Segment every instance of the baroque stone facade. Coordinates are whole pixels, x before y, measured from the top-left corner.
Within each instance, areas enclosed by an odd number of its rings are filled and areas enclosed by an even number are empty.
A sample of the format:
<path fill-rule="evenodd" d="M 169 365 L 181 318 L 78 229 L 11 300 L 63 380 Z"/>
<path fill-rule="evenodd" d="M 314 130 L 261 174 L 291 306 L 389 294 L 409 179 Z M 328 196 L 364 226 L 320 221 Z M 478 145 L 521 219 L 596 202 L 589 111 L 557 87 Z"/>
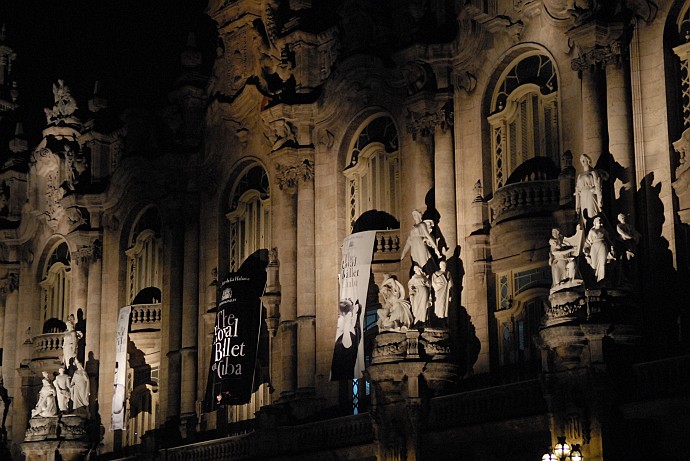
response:
<path fill-rule="evenodd" d="M 103 96 L 77 102 L 65 81 L 55 81 L 42 141 L 30 147 L 18 126 L 0 146 L 0 393 L 3 409 L 0 452 L 15 459 L 43 459 L 45 451 L 76 460 L 98 455 L 110 459 L 350 459 L 390 461 L 440 459 L 538 459 L 563 436 L 580 447 L 585 460 L 650 459 L 685 456 L 684 435 L 690 428 L 690 307 L 690 212 L 688 146 L 690 139 L 690 1 L 404 0 L 378 2 L 289 0 L 209 0 L 206 13 L 216 26 L 217 43 L 201 44 L 190 38 L 181 54 L 182 74 L 170 92 L 170 106 L 114 119 Z M 263 304 L 266 348 L 251 403 L 205 413 L 203 407 L 219 280 L 258 249 L 270 250 Z M 338 313 L 341 247 L 344 237 L 363 230 L 377 230 L 363 343 L 368 366 L 360 380 L 329 381 Z M 425 222 L 449 282 L 447 312 L 420 327 L 407 321 L 380 332 L 378 286 L 391 277 L 404 289 L 413 274 L 404 250 L 409 228 Z M 49 388 L 61 365 L 72 378 L 84 370 L 89 376 L 89 407 L 31 417 L 41 388 Z M 110 430 L 116 368 L 116 322 L 122 306 L 131 306 L 124 396 L 125 430 Z M 0 47 L 0 123 L 15 123 L 20 98 L 8 64 L 18 59 L 3 31 Z M 202 73 L 203 46 L 217 48 L 208 76 Z M 64 354 L 67 330 L 83 370 Z"/>

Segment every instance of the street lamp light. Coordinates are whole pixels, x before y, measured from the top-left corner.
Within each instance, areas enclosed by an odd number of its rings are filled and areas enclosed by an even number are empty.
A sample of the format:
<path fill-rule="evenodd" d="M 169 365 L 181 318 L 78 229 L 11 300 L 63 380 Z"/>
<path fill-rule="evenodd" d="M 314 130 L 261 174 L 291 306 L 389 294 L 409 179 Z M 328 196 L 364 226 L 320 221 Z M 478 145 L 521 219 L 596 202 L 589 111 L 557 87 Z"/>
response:
<path fill-rule="evenodd" d="M 558 442 L 551 453 L 547 453 L 542 456 L 542 461 L 583 461 L 584 458 L 581 452 L 579 444 L 573 444 L 572 447 L 566 442 L 566 438 L 562 436 L 557 437 Z"/>

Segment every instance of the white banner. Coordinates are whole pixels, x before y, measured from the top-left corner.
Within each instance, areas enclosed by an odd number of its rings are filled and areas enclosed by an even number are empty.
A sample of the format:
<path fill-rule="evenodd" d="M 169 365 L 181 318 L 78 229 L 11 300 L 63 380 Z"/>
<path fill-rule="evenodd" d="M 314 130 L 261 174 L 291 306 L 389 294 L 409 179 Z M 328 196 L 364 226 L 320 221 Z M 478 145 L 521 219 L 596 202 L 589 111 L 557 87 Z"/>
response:
<path fill-rule="evenodd" d="M 129 322 L 131 310 L 131 306 L 125 306 L 120 309 L 118 317 L 116 335 L 116 348 L 114 378 L 114 389 L 112 403 L 111 430 L 121 430 L 125 428 L 125 394 L 127 362 L 127 349 Z"/>
<path fill-rule="evenodd" d="M 366 302 L 370 275 L 370 270 L 376 231 L 367 231 L 353 234 L 343 240 L 341 269 L 339 277 L 340 287 L 340 296 L 338 310 L 338 317 L 331 373 L 331 381 L 360 378 L 365 367 L 363 337 Z"/>

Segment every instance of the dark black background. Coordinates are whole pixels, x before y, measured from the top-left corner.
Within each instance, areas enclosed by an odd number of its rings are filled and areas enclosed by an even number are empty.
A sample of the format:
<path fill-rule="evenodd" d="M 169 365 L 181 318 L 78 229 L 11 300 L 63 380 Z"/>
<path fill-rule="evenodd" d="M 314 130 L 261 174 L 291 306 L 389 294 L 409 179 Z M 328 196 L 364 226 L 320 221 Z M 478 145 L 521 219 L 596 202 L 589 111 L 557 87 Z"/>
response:
<path fill-rule="evenodd" d="M 96 80 L 101 82 L 101 95 L 107 98 L 113 112 L 135 106 L 154 107 L 165 103 L 166 97 L 180 73 L 180 53 L 186 45 L 189 32 L 193 31 L 204 54 L 203 72 L 209 71 L 215 46 L 214 23 L 204 14 L 208 0 L 1 0 L 0 5 L 0 23 L 6 26 L 6 43 L 17 53 L 12 78 L 17 81 L 20 89 L 18 118 L 22 123 L 31 146 L 36 144 L 46 123 L 43 108 L 53 106 L 52 84 L 62 78 L 78 102 L 80 113 L 86 109 Z"/>

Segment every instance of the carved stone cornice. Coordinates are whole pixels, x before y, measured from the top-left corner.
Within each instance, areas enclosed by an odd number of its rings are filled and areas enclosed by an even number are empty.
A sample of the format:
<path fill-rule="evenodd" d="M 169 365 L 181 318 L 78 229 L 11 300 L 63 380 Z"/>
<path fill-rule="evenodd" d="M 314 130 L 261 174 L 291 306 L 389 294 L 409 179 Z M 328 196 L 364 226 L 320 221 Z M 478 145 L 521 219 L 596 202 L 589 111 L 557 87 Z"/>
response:
<path fill-rule="evenodd" d="M 75 249 L 71 252 L 72 259 L 76 264 L 88 266 L 90 263 L 101 260 L 103 251 L 102 238 L 99 232 L 92 232 L 78 231 L 67 236 L 70 243 L 70 246 Z"/>
<path fill-rule="evenodd" d="M 614 41 L 610 43 L 602 46 L 596 46 L 592 49 L 587 51 L 571 61 L 571 69 L 580 72 L 597 67 L 603 67 L 609 64 L 621 65 L 623 53 L 623 48 L 620 41 Z"/>

